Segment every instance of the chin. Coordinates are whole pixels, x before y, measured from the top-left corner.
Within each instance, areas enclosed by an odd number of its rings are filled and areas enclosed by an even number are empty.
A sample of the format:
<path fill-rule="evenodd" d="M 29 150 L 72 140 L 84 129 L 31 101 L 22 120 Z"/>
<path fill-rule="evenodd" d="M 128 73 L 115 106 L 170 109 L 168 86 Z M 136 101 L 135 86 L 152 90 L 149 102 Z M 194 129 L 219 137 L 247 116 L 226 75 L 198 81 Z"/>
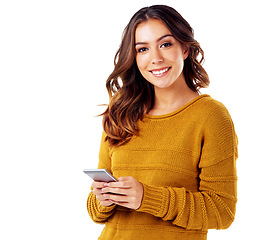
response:
<path fill-rule="evenodd" d="M 163 89 L 167 89 L 171 87 L 173 85 L 171 84 L 153 84 L 154 88 Z"/>
<path fill-rule="evenodd" d="M 169 79 L 160 79 L 156 80 L 154 79 L 154 80 L 149 82 L 156 88 L 162 89 L 166 89 L 170 87 L 175 83 L 167 80 Z"/>

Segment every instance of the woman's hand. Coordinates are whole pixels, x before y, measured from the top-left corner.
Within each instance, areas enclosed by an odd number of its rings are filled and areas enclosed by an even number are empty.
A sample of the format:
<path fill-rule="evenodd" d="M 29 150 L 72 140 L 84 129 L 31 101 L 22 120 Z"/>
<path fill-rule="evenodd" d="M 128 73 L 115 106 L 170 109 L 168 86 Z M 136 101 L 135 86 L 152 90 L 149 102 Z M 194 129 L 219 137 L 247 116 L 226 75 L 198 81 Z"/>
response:
<path fill-rule="evenodd" d="M 106 193 L 102 191 L 103 188 L 107 186 L 108 183 L 102 182 L 97 182 L 95 181 L 92 183 L 93 193 L 100 202 L 101 204 L 102 205 L 107 207 L 113 204 L 114 203 L 108 200 L 110 199 L 106 199 L 104 196 L 104 193 Z"/>
<path fill-rule="evenodd" d="M 97 198 L 103 206 L 109 206 L 114 203 L 115 204 L 126 207 L 132 209 L 138 209 L 141 204 L 143 196 L 143 185 L 133 177 L 120 177 L 117 182 L 103 183 L 99 182 L 95 182 L 91 185 L 94 189 L 93 192 Z"/>

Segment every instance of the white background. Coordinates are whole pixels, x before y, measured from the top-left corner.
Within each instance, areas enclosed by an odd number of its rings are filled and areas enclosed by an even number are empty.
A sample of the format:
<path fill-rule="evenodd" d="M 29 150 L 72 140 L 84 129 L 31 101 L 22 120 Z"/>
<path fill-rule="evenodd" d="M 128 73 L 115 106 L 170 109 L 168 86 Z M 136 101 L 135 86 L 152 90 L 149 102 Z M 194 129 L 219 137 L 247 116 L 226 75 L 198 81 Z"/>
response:
<path fill-rule="evenodd" d="M 208 239 L 272 239 L 273 223 L 273 180 L 271 176 L 273 167 L 273 99 L 272 95 L 273 83 L 273 42 L 273 1 L 245 1 L 241 0 L 231 1 L 171 1 L 144 1 L 42 0 L 25 1 L 1 0 L 0 5 L 0 121 L 0 212 L 1 224 L 0 239 L 97 239 L 102 228 L 91 221 L 86 210 L 86 201 L 90 188 L 91 180 L 81 171 L 85 168 L 97 167 L 99 144 L 102 130 L 100 117 L 94 117 L 105 109 L 96 105 L 108 103 L 108 97 L 105 88 L 105 80 L 112 71 L 114 55 L 119 46 L 122 32 L 132 15 L 142 7 L 154 4 L 167 4 L 178 10 L 194 29 L 196 38 L 200 43 L 205 53 L 205 67 L 209 74 L 211 81 L 211 87 L 201 92 L 209 94 L 226 105 L 234 121 L 239 140 L 238 178 L 238 200 L 236 219 L 230 229 L 223 231 L 209 230 Z"/>

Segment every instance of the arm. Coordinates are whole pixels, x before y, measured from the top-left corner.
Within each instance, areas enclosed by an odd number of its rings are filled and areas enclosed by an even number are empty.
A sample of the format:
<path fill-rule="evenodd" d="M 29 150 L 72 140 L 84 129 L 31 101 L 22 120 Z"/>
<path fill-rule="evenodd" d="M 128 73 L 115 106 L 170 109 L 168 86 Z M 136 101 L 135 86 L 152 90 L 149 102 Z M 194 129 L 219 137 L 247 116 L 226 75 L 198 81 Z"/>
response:
<path fill-rule="evenodd" d="M 184 188 L 163 187 L 149 186 L 143 184 L 144 190 L 142 203 L 140 207 L 137 211 L 149 213 L 166 221 L 171 221 L 176 225 L 187 229 L 200 230 L 204 230 L 212 228 L 217 229 L 224 229 L 229 227 L 234 220 L 236 201 L 236 183 L 237 179 L 235 162 L 237 157 L 237 137 L 235 133 L 233 124 L 227 110 L 222 109 L 217 113 L 211 114 L 205 123 L 203 138 L 202 153 L 200 159 L 199 167 L 201 172 L 199 176 L 200 178 L 199 191 L 190 191 Z"/>
<path fill-rule="evenodd" d="M 96 197 L 93 193 L 93 188 L 90 189 L 92 190 L 90 193 L 87 200 L 87 210 L 92 220 L 97 223 L 102 223 L 106 222 L 109 217 L 114 213 L 116 209 L 116 205 L 107 206 L 103 206 Z M 111 172 L 111 168 L 110 163 L 111 163 L 109 155 L 108 147 L 108 143 L 104 141 L 106 135 L 103 133 L 101 141 L 101 143 L 99 155 L 99 160 L 98 169 L 102 168 L 106 169 L 110 172 Z"/>
<path fill-rule="evenodd" d="M 236 199 L 235 187 L 236 177 L 234 176 L 207 176 L 204 170 L 201 179 L 199 190 L 198 192 L 189 191 L 184 188 L 160 187 L 148 186 L 144 185 L 144 195 L 142 205 L 137 211 L 149 213 L 166 221 L 171 221 L 176 225 L 187 229 L 204 230 L 212 228 L 217 229 L 224 229 L 230 226 L 234 219 Z M 212 166 L 210 170 L 218 170 L 226 168 L 226 166 L 231 166 L 231 159 L 229 159 L 224 161 L 216 166 Z"/>

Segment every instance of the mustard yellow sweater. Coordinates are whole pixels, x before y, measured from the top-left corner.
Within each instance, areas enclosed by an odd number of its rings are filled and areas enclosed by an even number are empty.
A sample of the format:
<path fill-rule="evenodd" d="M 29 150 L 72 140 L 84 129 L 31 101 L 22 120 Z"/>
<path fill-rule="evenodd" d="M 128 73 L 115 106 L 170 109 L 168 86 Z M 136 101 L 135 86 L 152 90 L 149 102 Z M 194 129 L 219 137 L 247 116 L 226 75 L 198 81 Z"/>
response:
<path fill-rule="evenodd" d="M 105 227 L 99 239 L 104 240 L 113 239 L 111 240 L 170 239 L 201 240 L 207 239 L 207 229 L 224 229 L 229 227 L 234 220 L 236 200 L 236 168 L 235 163 L 237 156 L 237 138 L 231 118 L 226 108 L 219 102 L 207 95 L 201 95 L 176 111 L 169 114 L 158 116 L 145 115 L 144 119 L 139 122 L 140 135 L 131 139 L 126 145 L 110 148 L 108 142 L 104 142 L 105 135 L 103 133 L 99 157 L 99 168 L 104 168 L 113 173 L 116 178 L 123 176 L 132 176 L 142 183 L 144 188 L 144 194 L 141 206 L 137 211 L 114 205 L 104 208 L 91 192 L 88 198 L 87 205 L 89 216 L 97 223 L 105 223 Z"/>

